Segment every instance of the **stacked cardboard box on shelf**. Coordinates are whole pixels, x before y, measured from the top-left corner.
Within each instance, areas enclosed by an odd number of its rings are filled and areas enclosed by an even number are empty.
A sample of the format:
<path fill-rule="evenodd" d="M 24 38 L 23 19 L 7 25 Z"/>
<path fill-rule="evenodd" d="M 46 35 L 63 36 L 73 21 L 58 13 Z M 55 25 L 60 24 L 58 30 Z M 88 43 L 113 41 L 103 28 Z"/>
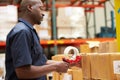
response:
<path fill-rule="evenodd" d="M 120 67 L 119 69 L 120 61 L 120 53 L 116 52 L 118 51 L 117 48 L 117 44 L 116 40 L 112 40 L 114 41 L 106 41 L 102 42 L 90 43 L 95 45 L 89 45 L 88 43 L 84 44 L 81 46 L 80 47 L 80 51 L 83 51 L 80 53 L 82 57 L 82 68 L 74 67 L 71 69 L 72 77 L 76 76 L 81 79 L 76 79 L 72 78 L 72 80 L 120 80 Z M 54 60 L 61 61 L 64 56 L 65 55 L 56 55 L 51 58 Z M 62 80 L 58 78 L 64 77 L 63 76 L 64 74 L 61 75 L 55 72 L 54 76 L 53 74 L 53 78 L 54 80 L 58 79 L 56 80 Z M 73 72 L 76 70 L 81 73 L 78 76 L 77 72 Z M 63 51 L 65 50 L 63 49 L 62 49 Z M 75 74 L 77 75 L 74 75 Z"/>
<path fill-rule="evenodd" d="M 119 66 L 120 64 L 118 63 L 114 64 L 114 61 L 120 61 L 120 53 L 104 53 L 98 54 L 100 53 L 96 53 L 90 54 L 92 53 L 85 53 L 87 54 L 83 54 L 82 57 L 83 61 L 82 59 L 82 64 L 83 78 L 86 80 L 99 80 L 97 79 L 102 80 L 119 80 L 119 76 L 120 77 L 118 74 L 120 73 L 119 68 L 120 70 Z M 115 73 L 115 71 L 118 71 L 118 73 Z"/>
<path fill-rule="evenodd" d="M 51 15 L 50 11 L 44 11 L 43 13 L 44 15 L 43 20 L 40 25 L 34 25 L 35 28 L 37 32 L 39 37 L 41 38 L 39 39 L 45 40 L 43 39 L 48 40 L 52 39 L 51 38 Z"/>
<path fill-rule="evenodd" d="M 99 80 L 97 79 L 104 80 L 120 80 L 116 78 L 119 78 L 120 76 L 116 74 L 114 74 L 113 65 L 113 61 L 118 60 L 120 60 L 120 53 L 104 53 L 100 54 L 96 53 L 90 54 L 92 53 L 88 53 L 86 54 L 82 54 L 82 69 L 77 68 L 75 69 L 74 67 L 72 71 L 71 68 L 68 72 L 68 73 L 72 74 L 73 77 L 72 80 L 82 80 L 82 78 L 85 80 Z M 65 74 L 60 74 L 56 72 L 54 72 L 53 75 L 53 80 L 61 80 L 63 79 L 63 75 Z M 64 56 L 63 55 L 59 55 L 58 54 L 59 58 L 57 57 L 53 57 L 54 59 L 59 61 L 60 59 L 61 61 Z M 83 73 L 83 74 L 81 73 L 82 71 Z M 78 77 L 75 77 L 76 76 Z"/>
<path fill-rule="evenodd" d="M 104 80 L 119 80 L 120 75 L 114 73 L 114 69 L 113 65 L 114 66 L 113 62 L 116 60 L 118 60 L 119 62 L 120 58 L 120 53 L 116 53 L 118 50 L 117 41 L 115 40 L 111 41 L 108 41 L 100 42 L 97 44 L 92 45 L 92 47 L 91 47 L 90 43 L 81 44 L 80 47 L 80 52 L 83 53 L 82 56 L 82 64 L 83 78 L 86 80 L 99 80 L 97 79 Z M 94 42 L 93 40 L 92 43 Z"/>
<path fill-rule="evenodd" d="M 66 7 L 62 8 L 58 8 L 57 22 L 57 26 L 58 38 L 64 37 L 65 38 L 79 38 L 77 37 L 85 38 L 86 36 L 86 31 L 85 33 L 86 30 L 85 25 L 85 21 L 84 8 L 78 7 Z"/>
<path fill-rule="evenodd" d="M 115 40 L 111 41 L 102 42 L 99 47 L 99 53 L 109 52 L 108 53 L 114 52 L 118 52 L 118 48 L 117 41 Z M 103 50 L 104 50 L 104 51 L 103 52 Z"/>
<path fill-rule="evenodd" d="M 6 39 L 6 37 L 9 31 L 13 28 L 16 23 L 18 19 L 17 10 L 17 6 L 9 5 L 7 6 L 0 6 L 0 41 L 5 41 Z"/>
<path fill-rule="evenodd" d="M 120 78 L 120 67 L 119 69 L 120 61 L 120 53 L 91 53 L 93 54 L 89 53 L 84 53 L 82 54 L 81 52 L 82 60 L 82 68 L 74 67 L 71 69 L 69 69 L 67 73 L 71 75 L 72 75 L 72 80 L 119 80 Z M 60 74 L 56 72 L 53 72 L 53 80 L 62 80 L 64 78 L 64 74 Z M 58 60 L 56 61 L 63 60 L 61 59 L 65 56 L 61 55 L 55 55 L 57 56 L 53 56 L 53 60 Z"/>
<path fill-rule="evenodd" d="M 104 42 L 92 41 L 90 42 L 93 43 L 94 42 L 94 46 L 93 44 L 91 48 L 91 46 L 90 43 L 85 43 L 80 45 L 80 52 L 83 53 L 97 53 L 95 52 L 100 53 L 106 53 L 117 52 L 118 50 L 118 48 L 117 41 L 115 40 L 111 41 L 104 41 Z M 96 42 L 98 44 L 95 45 Z"/>

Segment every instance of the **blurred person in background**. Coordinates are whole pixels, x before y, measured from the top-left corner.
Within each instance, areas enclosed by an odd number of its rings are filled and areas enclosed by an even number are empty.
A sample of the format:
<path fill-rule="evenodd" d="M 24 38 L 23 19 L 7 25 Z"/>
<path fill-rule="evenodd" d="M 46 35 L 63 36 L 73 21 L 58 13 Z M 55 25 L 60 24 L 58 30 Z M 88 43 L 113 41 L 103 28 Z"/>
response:
<path fill-rule="evenodd" d="M 40 40 L 37 34 L 35 29 L 32 27 L 36 24 L 40 24 L 42 20 L 44 15 L 42 12 L 44 11 L 44 7 L 43 2 L 42 0 L 22 0 L 21 4 L 20 5 L 20 16 L 18 20 L 18 22 L 14 27 L 9 33 L 7 37 L 6 44 L 6 58 L 5 56 L 6 73 L 5 80 L 46 80 L 46 74 L 51 73 L 49 72 L 56 71 L 62 73 L 67 72 L 68 69 L 70 65 L 67 63 L 62 61 L 58 62 L 57 61 L 47 60 L 46 56 L 44 54 L 42 47 L 39 42 L 40 42 Z"/>

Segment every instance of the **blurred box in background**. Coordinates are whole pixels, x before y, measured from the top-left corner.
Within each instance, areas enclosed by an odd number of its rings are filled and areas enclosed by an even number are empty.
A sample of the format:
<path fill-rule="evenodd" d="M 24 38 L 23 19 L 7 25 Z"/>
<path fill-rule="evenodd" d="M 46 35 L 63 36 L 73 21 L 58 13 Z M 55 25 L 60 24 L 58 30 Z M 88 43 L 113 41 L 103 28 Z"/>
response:
<path fill-rule="evenodd" d="M 5 70 L 5 53 L 1 53 L 0 56 L 0 80 L 3 79 L 4 80 L 6 71 Z"/>
<path fill-rule="evenodd" d="M 118 52 L 118 48 L 117 41 L 115 40 L 111 41 L 106 41 L 102 42 L 94 41 L 89 41 L 89 43 L 87 42 L 83 44 L 80 44 L 80 52 L 83 53 L 109 53 Z"/>
<path fill-rule="evenodd" d="M 86 38 L 86 23 L 85 19 L 84 8 L 80 7 L 66 7 L 62 8 L 58 8 L 57 23 L 58 38 L 64 37 L 65 38 L 78 38 L 78 37 L 82 38 Z"/>
<path fill-rule="evenodd" d="M 5 41 L 6 39 L 6 37 L 10 30 L 13 28 L 17 21 L 18 20 L 17 7 L 13 5 L 10 5 L 6 6 L 0 6 L 0 41 Z"/>

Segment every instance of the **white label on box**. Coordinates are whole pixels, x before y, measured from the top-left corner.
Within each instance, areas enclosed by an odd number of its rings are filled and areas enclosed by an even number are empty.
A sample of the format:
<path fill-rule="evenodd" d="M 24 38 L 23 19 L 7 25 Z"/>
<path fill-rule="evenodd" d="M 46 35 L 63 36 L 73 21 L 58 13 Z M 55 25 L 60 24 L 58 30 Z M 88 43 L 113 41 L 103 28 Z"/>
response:
<path fill-rule="evenodd" d="M 113 64 L 114 74 L 120 74 L 120 60 L 115 60 L 117 61 L 113 61 Z"/>

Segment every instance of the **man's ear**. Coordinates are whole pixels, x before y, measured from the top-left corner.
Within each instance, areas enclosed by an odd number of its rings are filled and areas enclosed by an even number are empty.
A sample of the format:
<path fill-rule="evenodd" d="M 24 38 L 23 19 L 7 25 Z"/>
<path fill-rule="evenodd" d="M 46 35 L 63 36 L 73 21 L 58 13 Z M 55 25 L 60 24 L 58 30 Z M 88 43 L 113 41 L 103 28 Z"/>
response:
<path fill-rule="evenodd" d="M 27 6 L 28 11 L 32 11 L 33 7 L 30 5 Z"/>

